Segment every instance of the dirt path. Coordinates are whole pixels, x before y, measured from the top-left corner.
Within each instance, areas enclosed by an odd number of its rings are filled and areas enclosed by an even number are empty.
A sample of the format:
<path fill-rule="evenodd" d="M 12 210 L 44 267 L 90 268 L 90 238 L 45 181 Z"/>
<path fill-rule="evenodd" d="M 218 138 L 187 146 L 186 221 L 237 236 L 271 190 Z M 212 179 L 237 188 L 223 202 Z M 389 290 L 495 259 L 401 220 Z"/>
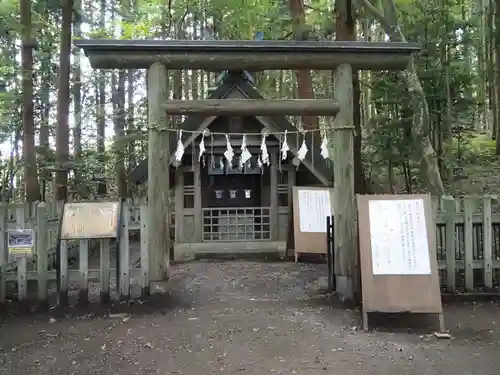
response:
<path fill-rule="evenodd" d="M 60 317 L 54 310 L 51 314 L 7 318 L 0 328 L 0 374 L 18 375 L 71 374 L 164 374 L 198 375 L 203 374 L 322 374 L 419 375 L 456 374 L 493 375 L 500 367 L 500 334 L 496 322 L 500 309 L 496 304 L 461 305 L 446 309 L 446 323 L 454 337 L 450 340 L 440 340 L 420 334 L 365 332 L 359 330 L 359 313 L 329 306 L 319 292 L 324 282 L 325 266 L 287 263 L 228 263 L 194 263 L 177 267 L 172 282 L 172 294 L 161 308 L 138 304 L 116 307 L 128 313 L 84 315 L 75 308 Z"/>

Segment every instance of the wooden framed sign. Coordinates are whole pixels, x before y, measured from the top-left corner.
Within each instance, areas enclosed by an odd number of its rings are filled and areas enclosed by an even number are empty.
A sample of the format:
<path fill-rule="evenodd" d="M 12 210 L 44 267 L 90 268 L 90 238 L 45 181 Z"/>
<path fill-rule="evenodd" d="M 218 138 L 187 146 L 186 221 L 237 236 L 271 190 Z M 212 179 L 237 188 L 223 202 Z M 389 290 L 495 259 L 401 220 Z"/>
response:
<path fill-rule="evenodd" d="M 83 239 L 116 238 L 118 232 L 119 202 L 81 202 L 77 203 L 66 203 L 63 210 L 61 230 L 61 240 Z"/>
<path fill-rule="evenodd" d="M 293 227 L 295 255 L 295 261 L 297 261 L 299 254 L 305 253 L 314 254 L 326 254 L 326 217 L 333 215 L 333 189 L 321 187 L 301 187 L 293 186 Z"/>
<path fill-rule="evenodd" d="M 368 314 L 373 312 L 392 313 L 418 313 L 435 314 L 441 332 L 444 328 L 436 253 L 435 226 L 432 214 L 431 199 L 430 195 L 357 195 L 363 306 L 363 327 L 368 330 Z"/>
<path fill-rule="evenodd" d="M 22 257 L 32 257 L 34 250 L 34 243 L 35 235 L 33 229 L 18 229 L 14 230 L 7 230 L 7 240 L 8 254 L 10 259 L 16 259 Z"/>

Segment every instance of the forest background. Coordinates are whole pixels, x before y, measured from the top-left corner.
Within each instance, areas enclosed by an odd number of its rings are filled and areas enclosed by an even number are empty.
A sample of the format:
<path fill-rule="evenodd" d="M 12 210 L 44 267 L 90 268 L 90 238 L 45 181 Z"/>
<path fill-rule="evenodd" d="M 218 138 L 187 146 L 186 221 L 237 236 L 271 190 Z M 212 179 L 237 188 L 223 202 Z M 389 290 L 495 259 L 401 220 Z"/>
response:
<path fill-rule="evenodd" d="M 1 199 L 5 202 L 17 200 L 88 199 L 98 196 L 130 197 L 144 192 L 126 183 L 126 172 L 147 155 L 147 114 L 145 71 L 93 71 L 80 50 L 73 48 L 72 41 L 81 38 L 152 39 L 254 39 L 256 34 L 272 40 L 320 40 L 415 41 L 421 44 L 422 50 L 405 72 L 356 72 L 354 77 L 355 165 L 357 191 L 397 193 L 427 191 L 437 195 L 495 195 L 500 189 L 500 123 L 500 0 L 336 0 L 332 1 L 318 0 L 98 0 L 5 0 L 0 3 L 0 165 Z M 333 71 L 313 72 L 305 71 L 266 71 L 255 74 L 258 88 L 269 98 L 333 98 Z M 203 98 L 215 83 L 216 74 L 193 70 L 169 72 L 170 98 Z M 330 124 L 329 118 L 291 118 L 298 127 L 324 127 Z M 172 118 L 174 127 L 183 119 Z"/>

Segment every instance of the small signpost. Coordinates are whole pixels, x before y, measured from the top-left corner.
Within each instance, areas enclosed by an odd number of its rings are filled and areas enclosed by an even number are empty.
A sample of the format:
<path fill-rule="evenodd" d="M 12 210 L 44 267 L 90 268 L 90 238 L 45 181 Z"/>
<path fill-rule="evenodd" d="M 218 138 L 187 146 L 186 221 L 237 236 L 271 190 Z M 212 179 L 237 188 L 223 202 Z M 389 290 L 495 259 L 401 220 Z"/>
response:
<path fill-rule="evenodd" d="M 33 229 L 16 229 L 7 231 L 7 243 L 9 262 L 16 262 L 17 266 L 18 284 L 18 296 L 20 301 L 25 301 L 27 298 L 27 282 L 28 258 L 33 257 L 34 249 L 35 235 Z"/>
<path fill-rule="evenodd" d="M 35 235 L 33 229 L 17 229 L 13 230 L 8 230 L 7 235 L 7 244 L 9 257 L 9 261 L 14 261 L 20 258 L 31 258 L 34 252 L 35 240 L 34 241 Z"/>
<path fill-rule="evenodd" d="M 117 281 L 120 296 L 127 298 L 129 294 L 129 285 L 120 285 L 119 278 L 120 274 L 128 275 L 129 269 L 128 242 L 128 235 L 127 220 L 120 221 L 121 204 L 117 202 L 80 202 L 76 203 L 65 203 L 63 211 L 60 236 L 61 240 L 59 256 L 59 278 L 60 305 L 68 304 L 68 240 L 79 240 L 79 264 L 81 280 L 79 302 L 85 305 L 88 301 L 88 263 L 89 239 L 100 239 L 100 282 L 101 302 L 109 302 L 110 254 L 110 239 L 119 238 L 120 247 L 117 251 Z M 122 247 L 128 250 L 120 255 Z M 129 277 L 122 277 L 128 283 Z"/>
<path fill-rule="evenodd" d="M 333 189 L 321 187 L 300 187 L 294 186 L 292 190 L 293 195 L 292 200 L 292 209 L 289 214 L 292 218 L 292 226 L 289 230 L 293 233 L 293 243 L 295 255 L 295 261 L 298 261 L 300 254 L 326 254 L 325 243 L 327 235 L 326 230 L 326 218 L 333 216 Z"/>

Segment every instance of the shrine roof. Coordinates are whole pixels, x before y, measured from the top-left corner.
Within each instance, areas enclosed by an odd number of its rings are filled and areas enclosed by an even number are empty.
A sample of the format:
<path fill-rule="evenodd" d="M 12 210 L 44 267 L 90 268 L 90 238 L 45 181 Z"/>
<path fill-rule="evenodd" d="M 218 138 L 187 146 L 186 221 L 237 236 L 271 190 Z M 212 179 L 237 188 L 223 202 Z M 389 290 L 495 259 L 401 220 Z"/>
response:
<path fill-rule="evenodd" d="M 305 140 L 308 150 L 306 157 L 302 162 L 307 169 L 325 186 L 331 185 L 333 178 L 333 166 L 331 161 L 323 159 L 320 153 L 321 140 L 318 135 L 314 136 L 314 133 L 306 133 Z M 210 99 L 222 99 L 226 97 L 234 90 L 239 90 L 247 99 L 263 99 L 263 96 L 253 84 L 249 82 L 247 76 L 242 71 L 236 72 L 233 71 L 226 75 L 221 84 L 207 97 Z M 270 117 L 254 116 L 260 123 L 272 133 L 288 131 L 287 142 L 293 155 L 296 155 L 298 148 L 302 142 L 302 137 L 295 133 L 298 129 L 284 116 L 276 116 Z M 185 149 L 218 117 L 214 116 L 190 115 L 184 121 L 178 128 L 190 132 L 195 132 L 186 137 L 183 142 Z M 137 184 L 141 184 L 147 180 L 148 168 L 148 160 L 144 158 L 128 176 L 129 180 Z M 171 133 L 170 137 L 171 163 L 174 159 L 174 155 L 178 139 L 176 133 Z"/>
<path fill-rule="evenodd" d="M 317 41 L 267 40 L 129 40 L 95 39 L 93 40 L 76 40 L 73 45 L 83 49 L 93 68 L 98 69 L 146 69 L 156 62 L 161 62 L 167 65 L 169 69 L 203 69 L 215 71 L 238 68 L 254 71 L 270 69 L 297 69 L 301 68 L 331 70 L 341 64 L 349 64 L 359 70 L 398 70 L 405 69 L 411 59 L 413 53 L 419 52 L 421 46 L 417 43 L 401 42 L 331 41 L 327 40 Z"/>

